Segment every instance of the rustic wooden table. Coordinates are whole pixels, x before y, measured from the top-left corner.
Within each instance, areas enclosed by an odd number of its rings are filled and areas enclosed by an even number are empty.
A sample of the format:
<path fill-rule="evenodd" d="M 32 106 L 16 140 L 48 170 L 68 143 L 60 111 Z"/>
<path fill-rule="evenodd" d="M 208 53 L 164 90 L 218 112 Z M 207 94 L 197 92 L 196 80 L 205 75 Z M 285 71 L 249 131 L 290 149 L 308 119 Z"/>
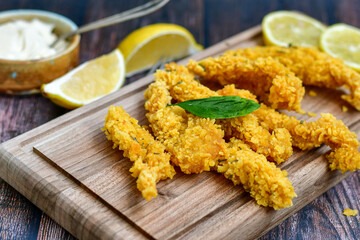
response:
<path fill-rule="evenodd" d="M 259 24 L 265 14 L 276 10 L 285 9 L 301 11 L 328 24 L 343 22 L 360 28 L 360 19 L 358 13 L 360 6 L 360 0 L 306 0 L 300 1 L 292 0 L 272 1 L 260 0 L 195 0 L 191 1 L 183 0 L 173 0 L 161 10 L 149 16 L 82 35 L 80 61 L 82 62 L 111 51 L 130 32 L 142 26 L 158 22 L 169 22 L 179 24 L 184 26 L 193 33 L 198 42 L 207 47 L 248 28 Z M 260 239 L 360 239 L 360 217 L 346 217 L 342 215 L 343 209 L 348 207 L 360 209 L 360 172 L 357 172 L 331 189 L 262 237 Z M 0 239 L 73 239 L 72 236 L 6 183 L 0 179 Z M 0 143 L 15 137 L 67 112 L 68 111 L 55 105 L 48 100 L 39 95 L 25 96 L 16 96 L 0 95 Z M 0 2 L 0 11 L 23 8 L 28 9 L 41 9 L 55 12 L 65 15 L 79 25 L 120 12 L 146 2 L 142 0 L 127 1 L 123 0 L 112 1 L 82 0 L 43 1 L 35 0 L 13 0 Z M 141 76 L 137 76 L 127 80 L 127 83 L 134 81 Z"/>

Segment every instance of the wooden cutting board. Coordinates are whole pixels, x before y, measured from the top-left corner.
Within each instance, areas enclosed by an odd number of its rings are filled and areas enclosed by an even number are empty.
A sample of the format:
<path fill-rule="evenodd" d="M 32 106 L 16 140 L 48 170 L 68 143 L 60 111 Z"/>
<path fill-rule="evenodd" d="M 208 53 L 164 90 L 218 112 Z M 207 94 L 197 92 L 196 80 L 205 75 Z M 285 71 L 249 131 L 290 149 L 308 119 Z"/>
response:
<path fill-rule="evenodd" d="M 159 197 L 147 203 L 136 188 L 135 179 L 130 176 L 129 169 L 132 165 L 130 161 L 122 156 L 122 152 L 112 148 L 112 143 L 108 141 L 101 130 L 109 105 L 120 105 L 132 116 L 139 120 L 140 124 L 146 124 L 143 93 L 154 77 L 149 76 L 139 80 L 91 104 L 70 112 L 37 128 L 0 145 L 0 176 L 11 185 L 75 236 L 81 239 L 115 239 L 119 238 L 130 239 L 234 239 L 253 239 L 265 233 L 346 177 L 351 173 L 342 174 L 338 171 L 331 172 L 323 155 L 329 149 L 325 146 L 306 152 L 297 150 L 287 162 L 279 166 L 288 171 L 290 180 L 293 184 L 298 197 L 294 199 L 292 207 L 276 211 L 272 209 L 258 206 L 252 198 L 240 187 L 236 187 L 221 175 L 213 172 L 208 172 L 196 175 L 185 175 L 178 171 L 173 180 L 161 181 L 158 185 Z M 352 109 L 345 113 L 341 111 L 341 106 L 345 105 L 337 91 L 312 88 L 318 92 L 318 97 L 311 97 L 306 95 L 302 103 L 305 110 L 318 113 L 323 112 L 333 113 L 337 118 L 343 120 L 350 129 L 360 135 L 360 114 Z M 215 45 L 192 57 L 197 60 L 205 57 L 220 55 L 224 50 L 261 45 L 261 28 L 257 26 Z M 305 115 L 300 115 L 300 119 L 310 119 Z"/>

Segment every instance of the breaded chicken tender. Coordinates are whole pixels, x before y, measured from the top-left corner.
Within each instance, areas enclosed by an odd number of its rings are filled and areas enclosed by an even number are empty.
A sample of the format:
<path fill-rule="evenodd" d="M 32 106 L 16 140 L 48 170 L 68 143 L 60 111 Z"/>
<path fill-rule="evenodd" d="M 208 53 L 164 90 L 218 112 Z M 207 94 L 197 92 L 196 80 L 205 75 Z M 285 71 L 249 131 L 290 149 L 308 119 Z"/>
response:
<path fill-rule="evenodd" d="M 176 172 L 170 162 L 170 154 L 165 151 L 165 146 L 159 142 L 155 140 L 149 132 L 138 125 L 138 121 L 130 116 L 120 107 L 110 106 L 108 113 L 105 119 L 104 130 L 108 139 L 114 142 L 114 148 L 119 147 L 119 149 L 124 151 L 124 156 L 129 158 L 134 163 L 130 171 L 133 177 L 137 178 L 137 187 L 141 192 L 143 197 L 148 201 L 157 196 L 156 184 L 159 180 L 163 180 L 169 178 L 173 178 Z"/>
<path fill-rule="evenodd" d="M 225 132 L 225 137 L 228 139 L 234 136 L 241 139 L 253 149 L 257 153 L 265 155 L 269 160 L 274 161 L 278 164 L 287 160 L 292 153 L 291 137 L 289 133 L 286 129 L 275 129 L 270 132 L 261 126 L 256 116 L 250 114 L 242 117 L 226 119 L 216 121 L 221 125 Z M 199 99 L 219 95 L 219 93 L 213 91 L 196 81 L 191 73 L 183 66 L 172 64 L 167 64 L 165 71 L 157 71 L 156 76 L 157 81 L 161 81 L 165 83 L 169 90 L 172 97 L 180 102 L 193 99 Z M 242 92 L 242 97 L 246 97 L 256 101 L 256 97 L 247 90 L 236 90 Z M 234 87 L 226 87 L 221 91 L 231 91 L 235 88 Z"/>
<path fill-rule="evenodd" d="M 308 150 L 325 144 L 331 147 L 332 151 L 327 156 L 332 170 L 338 169 L 343 172 L 348 171 L 354 171 L 360 169 L 360 155 L 358 150 L 359 144 L 356 134 L 352 132 L 346 127 L 342 121 L 338 120 L 331 114 L 322 114 L 321 118 L 314 122 L 307 122 L 298 120 L 283 113 L 280 113 L 262 103 L 260 108 L 252 113 L 261 123 L 262 127 L 270 131 L 274 131 L 279 142 L 281 139 L 281 133 L 275 131 L 284 128 L 291 134 L 292 140 L 292 145 L 304 150 Z M 243 90 L 235 89 L 234 86 L 229 85 L 217 92 L 221 95 L 235 95 L 246 98 L 253 99 L 255 96 L 250 96 L 245 92 Z M 241 128 L 235 133 L 228 133 L 236 137 L 239 137 L 237 133 L 242 133 Z"/>
<path fill-rule="evenodd" d="M 286 172 L 282 171 L 276 167 L 274 163 L 268 162 L 264 155 L 256 153 L 240 140 L 232 139 L 230 144 L 226 143 L 223 139 L 224 134 L 214 120 L 196 117 L 177 106 L 165 106 L 171 102 L 170 94 L 168 88 L 175 94 L 180 89 L 175 89 L 166 85 L 162 80 L 161 74 L 164 71 L 158 71 L 156 75 L 156 81 L 149 86 L 145 93 L 145 97 L 147 100 L 145 107 L 150 111 L 147 116 L 154 133 L 172 155 L 172 161 L 182 169 L 186 173 L 198 173 L 216 168 L 218 172 L 222 173 L 236 185 L 241 183 L 245 188 L 258 203 L 263 206 L 268 206 L 277 209 L 288 207 L 292 205 L 292 200 L 296 195 L 293 187 L 291 183 L 286 177 Z M 198 84 L 194 84 L 205 92 L 209 92 Z M 190 97 L 190 92 L 184 91 L 184 94 Z M 201 90 L 195 93 L 200 94 Z M 180 68 L 179 71 L 185 70 Z"/>
<path fill-rule="evenodd" d="M 242 184 L 245 190 L 249 192 L 259 205 L 272 207 L 275 209 L 279 209 L 291 206 L 292 204 L 292 198 L 297 196 L 291 183 L 287 178 L 287 174 L 285 170 L 283 171 L 276 167 L 274 163 L 268 162 L 264 156 L 254 152 L 244 143 L 240 139 L 230 138 L 229 148 L 227 150 L 227 159 L 220 162 L 217 166 L 217 171 L 224 174 L 224 176 L 232 181 L 235 185 Z"/>
<path fill-rule="evenodd" d="M 214 58 L 210 57 L 202 60 L 198 62 L 191 60 L 187 66 L 189 70 L 202 78 L 206 80 L 215 81 L 222 85 L 235 84 L 237 88 L 247 89 L 258 97 L 261 101 L 274 108 L 279 109 L 294 110 L 299 112 L 303 112 L 301 109 L 301 101 L 305 93 L 305 90 L 300 79 L 294 75 L 294 73 L 277 61 L 271 58 L 259 58 L 255 60 L 250 60 L 241 56 L 227 55 Z"/>
<path fill-rule="evenodd" d="M 298 120 L 294 117 L 290 117 L 283 113 L 280 113 L 262 104 L 261 108 L 253 112 L 261 122 L 263 127 L 270 130 L 283 127 L 289 131 L 292 137 L 293 145 L 303 150 L 307 150 L 325 144 L 333 150 L 326 156 L 329 161 L 331 170 L 339 169 L 343 172 L 348 171 L 355 171 L 360 169 L 360 154 L 358 150 L 360 144 L 355 133 L 350 131 L 342 121 L 337 119 L 329 113 L 321 114 L 321 118 L 316 121 L 310 122 L 303 121 Z"/>
<path fill-rule="evenodd" d="M 223 88 L 216 91 L 218 95 L 223 96 L 238 96 L 240 97 L 249 99 L 254 101 L 258 103 L 256 96 L 249 91 L 244 89 L 237 89 L 234 84 L 230 84 L 223 87 Z"/>
<path fill-rule="evenodd" d="M 243 49 L 239 49 L 235 51 L 228 51 L 223 55 L 230 56 L 239 56 L 254 60 L 260 58 L 271 57 L 290 69 L 298 77 L 302 80 L 304 85 L 310 85 L 331 88 L 338 88 L 342 86 L 350 90 L 350 95 L 345 94 L 340 96 L 345 100 L 359 111 L 360 111 L 360 74 L 344 64 L 342 60 L 333 57 L 314 48 L 302 47 L 292 47 L 288 48 L 271 46 L 272 47 L 258 47 Z"/>
<path fill-rule="evenodd" d="M 171 160 L 175 165 L 179 166 L 184 173 L 188 174 L 195 173 L 199 173 L 203 171 L 210 171 L 210 168 L 215 166 L 218 160 L 224 157 L 226 148 L 226 144 L 223 138 L 224 134 L 220 126 L 216 124 L 214 119 L 201 118 L 187 112 L 179 106 L 166 106 L 171 103 L 171 97 L 166 85 L 160 81 L 156 81 L 149 86 L 145 93 L 146 102 L 144 107 L 150 112 L 146 114 L 153 132 L 157 139 L 165 145 L 168 152 L 172 155 Z"/>

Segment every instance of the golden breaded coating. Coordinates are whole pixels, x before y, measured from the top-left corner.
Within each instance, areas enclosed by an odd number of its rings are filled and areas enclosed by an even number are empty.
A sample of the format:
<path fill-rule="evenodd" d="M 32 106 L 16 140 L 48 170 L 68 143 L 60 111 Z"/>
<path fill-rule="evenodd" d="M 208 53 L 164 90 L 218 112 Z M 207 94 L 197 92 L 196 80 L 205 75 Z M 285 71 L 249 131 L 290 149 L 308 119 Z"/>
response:
<path fill-rule="evenodd" d="M 262 127 L 257 119 L 254 115 L 250 114 L 246 116 L 221 120 L 217 121 L 225 131 L 225 137 L 230 138 L 234 136 L 243 140 L 255 151 L 260 154 L 264 154 L 269 160 L 279 163 L 286 161 L 292 155 L 291 137 L 286 129 L 276 129 L 271 133 Z M 194 99 L 204 98 L 212 96 L 218 96 L 219 94 L 204 86 L 194 79 L 194 76 L 183 66 L 172 64 L 166 66 L 166 71 L 157 71 L 156 76 L 157 81 L 161 81 L 165 83 L 170 92 L 171 96 L 178 101 L 184 101 Z M 237 93 L 241 93 L 241 97 L 248 97 L 256 100 L 254 95 L 252 95 L 248 90 L 236 90 Z M 234 85 L 223 88 L 222 93 L 228 92 L 232 95 L 237 95 L 232 91 L 235 91 Z"/>
<path fill-rule="evenodd" d="M 224 138 L 224 134 L 219 125 L 215 124 L 215 120 L 202 118 L 196 116 L 188 113 L 183 109 L 177 106 L 167 106 L 171 101 L 171 97 L 166 85 L 160 81 L 154 81 L 145 92 L 146 103 L 145 108 L 150 112 L 146 114 L 154 134 L 160 142 L 166 146 L 167 151 L 171 153 L 171 161 L 175 164 L 180 167 L 183 172 L 187 174 L 195 173 L 199 173 L 203 171 L 210 171 L 210 168 L 215 166 L 218 160 L 224 157 L 226 146 Z"/>
<path fill-rule="evenodd" d="M 341 97 L 360 111 L 360 74 L 344 64 L 342 60 L 333 57 L 314 48 L 302 47 L 292 47 L 288 48 L 271 46 L 272 47 L 258 47 L 243 49 L 239 49 L 235 51 L 228 51 L 223 55 L 230 56 L 241 56 L 253 60 L 260 58 L 271 57 L 275 59 L 288 68 L 298 77 L 302 80 L 304 85 L 310 85 L 331 88 L 337 88 L 344 86 L 350 90 L 350 95 L 343 94 Z"/>
<path fill-rule="evenodd" d="M 346 208 L 348 209 L 344 209 L 343 214 L 343 215 L 348 216 L 356 216 L 358 214 L 358 210 L 354 209 L 352 209 Z"/>
<path fill-rule="evenodd" d="M 343 173 L 347 171 L 355 171 L 360 169 L 360 155 L 356 148 L 353 147 L 345 144 L 337 148 L 336 148 L 326 156 L 330 164 L 330 169 L 333 170 L 339 169 Z"/>
<path fill-rule="evenodd" d="M 165 65 L 165 71 L 157 71 L 155 75 L 157 81 L 161 81 L 164 82 L 169 90 L 170 94 L 175 100 L 180 101 L 185 101 L 195 99 L 207 98 L 208 97 L 217 96 L 218 94 L 200 83 L 199 81 L 195 80 L 194 75 L 188 71 L 188 70 L 185 66 L 179 65 L 172 63 Z"/>
<path fill-rule="evenodd" d="M 277 128 L 272 128 L 269 134 L 269 129 L 261 126 L 261 123 L 256 115 L 252 114 L 247 115 L 242 117 L 220 120 L 219 121 L 222 125 L 225 132 L 225 136 L 229 138 L 235 137 L 244 141 L 256 152 L 265 155 L 269 160 L 274 161 L 279 164 L 287 160 L 293 152 L 291 138 L 291 136 L 287 129 L 281 127 Z M 217 92 L 221 95 L 236 95 L 245 98 L 253 99 L 256 97 L 245 90 L 236 89 L 234 85 L 228 85 Z"/>
<path fill-rule="evenodd" d="M 279 164 L 285 161 L 290 157 L 293 152 L 291 141 L 291 136 L 287 129 L 281 128 L 274 129 L 271 133 L 266 129 L 261 126 L 259 121 L 257 117 L 253 114 L 249 114 L 242 117 L 233 118 L 229 119 L 219 120 L 219 122 L 223 127 L 225 134 L 226 138 L 235 137 L 241 139 L 247 143 L 254 151 L 265 156 L 270 160 L 275 162 Z"/>
<path fill-rule="evenodd" d="M 301 101 L 305 93 L 305 89 L 302 85 L 302 81 L 294 75 L 294 73 L 277 61 L 271 58 L 259 58 L 255 60 L 250 60 L 244 57 L 231 55 L 227 55 L 214 58 L 207 58 L 198 62 L 191 60 L 187 66 L 189 70 L 204 79 L 218 82 L 222 85 L 235 84 L 237 88 L 248 89 L 254 94 L 259 97 L 260 101 L 264 102 L 274 108 L 279 109 L 294 110 L 299 112 L 303 112 L 301 109 Z"/>
<path fill-rule="evenodd" d="M 180 92 L 179 85 L 190 86 L 199 90 L 193 94 L 198 95 L 211 93 L 211 91 L 204 88 L 198 82 L 185 80 L 184 76 L 180 79 L 176 77 L 172 78 L 170 73 L 163 77 L 164 71 L 158 71 L 156 74 L 156 81 L 149 86 L 145 93 L 146 102 L 145 107 L 150 111 L 147 116 L 154 133 L 172 155 L 172 161 L 179 166 L 184 173 L 199 173 L 203 171 L 208 171 L 214 167 L 216 168 L 236 184 L 242 183 L 246 190 L 254 197 L 258 204 L 271 207 L 278 209 L 291 206 L 292 204 L 291 199 L 296 196 L 291 183 L 286 177 L 286 173 L 277 168 L 274 164 L 268 162 L 265 156 L 254 152 L 245 144 L 238 140 L 232 139 L 233 144 L 229 148 L 223 139 L 224 135 L 214 120 L 196 117 L 177 106 L 159 107 L 165 106 L 171 102 L 171 98 L 169 94 L 169 90 L 176 95 L 184 91 L 184 96 L 191 97 L 191 92 L 185 90 Z M 169 85 L 165 85 L 164 78 L 166 78 Z M 172 65 L 172 71 L 175 71 L 176 66 Z M 233 174 L 234 178 L 230 178 L 230 174 Z M 183 74 L 177 74 L 174 76 L 180 76 Z M 239 150 L 240 146 L 244 150 Z M 184 68 L 179 67 L 181 71 Z M 183 80 L 184 82 L 178 83 Z"/>
<path fill-rule="evenodd" d="M 258 103 L 256 96 L 249 91 L 244 89 L 237 89 L 234 84 L 229 84 L 231 85 L 225 85 L 223 88 L 216 91 L 218 95 L 225 96 L 238 96 L 244 98 L 250 99 Z"/>
<path fill-rule="evenodd" d="M 259 205 L 271 207 L 275 209 L 279 209 L 292 206 L 292 198 L 297 196 L 291 183 L 287 178 L 287 174 L 285 170 L 283 171 L 276 167 L 274 163 L 268 162 L 264 156 L 254 152 L 245 144 L 240 140 L 233 138 L 230 140 L 229 147 L 227 150 L 227 159 L 220 162 L 217 166 L 217 171 L 224 174 L 224 176 L 232 181 L 235 185 L 242 184 L 245 190 L 249 192 Z"/>
<path fill-rule="evenodd" d="M 120 107 L 110 106 L 108 113 L 105 119 L 104 130 L 108 139 L 114 142 L 114 148 L 119 147 L 119 149 L 124 151 L 124 156 L 129 158 L 134 163 L 130 171 L 133 177 L 137 178 L 137 188 L 142 192 L 142 196 L 148 201 L 157 196 L 156 184 L 159 180 L 163 180 L 169 178 L 173 178 L 176 172 L 170 162 L 170 154 L 165 151 L 165 146 L 155 140 L 149 132 L 138 125 L 138 121 L 130 116 Z"/>
<path fill-rule="evenodd" d="M 270 130 L 283 127 L 289 131 L 292 137 L 293 145 L 303 150 L 310 149 L 314 147 L 318 147 L 322 144 L 325 144 L 332 148 L 332 152 L 326 156 L 329 161 L 331 170 L 339 169 L 343 172 L 348 171 L 354 171 L 360 169 L 360 155 L 358 148 L 360 144 L 355 133 L 350 131 L 342 121 L 336 119 L 332 114 L 321 114 L 321 118 L 316 121 L 310 122 L 303 121 L 298 120 L 294 117 L 290 117 L 285 114 L 276 111 L 262 104 L 261 108 L 253 112 L 261 122 L 263 127 Z"/>

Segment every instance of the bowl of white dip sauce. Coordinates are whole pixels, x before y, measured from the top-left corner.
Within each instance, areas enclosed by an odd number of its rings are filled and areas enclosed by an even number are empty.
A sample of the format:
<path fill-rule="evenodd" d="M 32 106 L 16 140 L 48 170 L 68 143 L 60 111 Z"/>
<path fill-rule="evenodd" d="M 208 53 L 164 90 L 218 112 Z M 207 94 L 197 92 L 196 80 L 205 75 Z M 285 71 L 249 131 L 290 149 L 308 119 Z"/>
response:
<path fill-rule="evenodd" d="M 16 94 L 33 93 L 37 92 L 41 85 L 49 82 L 63 75 L 78 65 L 80 36 L 76 35 L 66 40 L 62 41 L 54 47 L 49 46 L 62 34 L 76 29 L 77 25 L 69 19 L 61 15 L 55 13 L 39 10 L 20 10 L 0 11 L 0 92 L 11 94 Z"/>

